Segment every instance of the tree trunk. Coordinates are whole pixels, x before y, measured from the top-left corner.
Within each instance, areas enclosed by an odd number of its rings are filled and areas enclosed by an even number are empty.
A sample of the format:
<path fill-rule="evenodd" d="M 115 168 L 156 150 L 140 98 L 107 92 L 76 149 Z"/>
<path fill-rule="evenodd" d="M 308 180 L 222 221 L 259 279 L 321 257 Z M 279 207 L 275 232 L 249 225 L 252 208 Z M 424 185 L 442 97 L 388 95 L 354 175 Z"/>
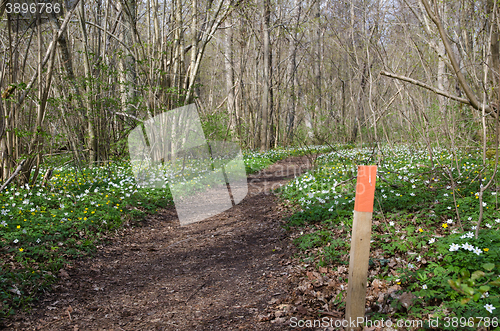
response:
<path fill-rule="evenodd" d="M 365 117 L 364 103 L 365 99 L 365 93 L 367 82 L 367 77 L 368 64 L 365 62 L 362 74 L 359 93 L 358 100 L 356 107 L 356 111 L 355 118 L 352 130 L 351 138 L 351 142 L 356 142 L 357 135 L 360 130 L 363 125 L 364 127 Z"/>
<path fill-rule="evenodd" d="M 315 111 L 313 114 L 313 122 L 314 120 L 314 116 L 320 115 L 322 104 L 322 93 L 321 82 L 322 78 L 321 73 L 321 21 L 320 0 L 315 0 L 315 24 L 314 47 L 314 67 L 315 83 L 314 81 L 315 88 L 315 92 L 316 98 L 314 107 Z"/>
<path fill-rule="evenodd" d="M 287 117 L 286 134 L 286 144 L 288 145 L 293 142 L 293 136 L 297 106 L 298 81 L 297 70 L 297 64 L 296 60 L 297 56 L 298 36 L 298 31 L 300 19 L 301 7 L 301 0 L 294 0 L 294 5 L 292 13 L 292 22 L 291 35 L 289 43 L 289 56 L 288 75 L 289 93 Z"/>
<path fill-rule="evenodd" d="M 230 122 L 229 127 L 231 132 L 234 132 L 238 121 L 237 115 L 235 111 L 235 97 L 234 76 L 233 53 L 233 29 L 231 20 L 228 18 L 226 21 L 226 38 L 224 47 L 225 57 L 224 61 L 225 65 L 227 100 L 227 107 L 228 113 L 230 117 Z"/>
<path fill-rule="evenodd" d="M 263 85 L 262 102 L 261 121 L 260 144 L 260 150 L 264 151 L 268 149 L 269 145 L 268 138 L 270 106 L 270 90 L 271 86 L 270 82 L 271 76 L 270 49 L 270 0 L 264 0 L 262 3 L 262 16 L 263 22 L 262 26 L 263 38 Z"/>
<path fill-rule="evenodd" d="M 132 116 L 136 116 L 136 110 L 134 106 L 136 99 L 136 88 L 137 83 L 136 64 L 136 56 L 129 51 L 134 43 L 134 34 L 137 15 L 137 7 L 136 0 L 120 0 L 119 4 L 122 14 L 122 22 L 124 26 L 124 30 L 122 33 L 122 42 L 129 47 L 123 51 L 122 57 L 119 63 L 120 78 L 121 96 L 122 108 L 124 112 Z"/>
<path fill-rule="evenodd" d="M 93 86 L 89 85 L 90 79 L 85 86 L 86 91 L 85 96 L 82 96 L 84 108 L 86 112 L 86 117 L 85 115 L 88 137 L 87 146 L 89 150 L 89 165 L 92 166 L 98 159 L 97 142 L 94 121 L 93 107 L 90 101 L 92 97 L 92 90 Z M 84 1 L 80 1 L 80 11 L 79 15 L 80 19 L 80 24 L 82 35 L 84 51 L 83 58 L 85 78 L 90 78 L 92 75 L 90 67 L 90 58 L 89 60 L 90 53 L 87 30 L 85 20 L 85 12 Z"/>

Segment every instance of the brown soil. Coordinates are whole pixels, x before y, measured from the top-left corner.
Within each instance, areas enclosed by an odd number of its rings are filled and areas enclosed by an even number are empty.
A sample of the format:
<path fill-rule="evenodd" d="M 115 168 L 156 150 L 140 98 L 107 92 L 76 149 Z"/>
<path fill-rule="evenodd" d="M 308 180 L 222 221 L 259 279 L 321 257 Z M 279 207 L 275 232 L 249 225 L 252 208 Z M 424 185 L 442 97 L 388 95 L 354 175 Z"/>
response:
<path fill-rule="evenodd" d="M 208 220 L 181 227 L 174 208 L 166 209 L 142 222 L 140 226 L 125 229 L 109 243 L 98 247 L 98 252 L 90 259 L 76 261 L 59 274 L 61 279 L 51 292 L 44 295 L 30 313 L 19 314 L 7 323 L 7 330 L 235 330 L 286 330 L 291 328 L 275 319 L 269 307 L 285 299 L 290 290 L 286 282 L 292 269 L 289 258 L 291 253 L 290 240 L 280 225 L 286 213 L 280 206 L 276 197 L 269 190 L 283 184 L 308 168 L 309 163 L 306 157 L 294 157 L 282 161 L 259 173 L 248 177 L 249 193 L 240 204 Z"/>

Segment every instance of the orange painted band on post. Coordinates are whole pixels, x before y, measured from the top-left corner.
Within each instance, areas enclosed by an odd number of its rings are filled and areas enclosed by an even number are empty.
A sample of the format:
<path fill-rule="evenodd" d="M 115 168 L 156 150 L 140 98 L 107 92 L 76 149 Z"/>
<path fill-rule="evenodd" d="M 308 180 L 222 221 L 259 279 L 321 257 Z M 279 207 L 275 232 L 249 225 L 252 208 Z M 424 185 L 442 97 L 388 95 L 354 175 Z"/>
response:
<path fill-rule="evenodd" d="M 376 164 L 371 166 L 358 166 L 358 171 L 357 180 L 355 201 L 354 210 L 360 212 L 373 212 L 374 195 L 375 189 L 377 168 Z"/>

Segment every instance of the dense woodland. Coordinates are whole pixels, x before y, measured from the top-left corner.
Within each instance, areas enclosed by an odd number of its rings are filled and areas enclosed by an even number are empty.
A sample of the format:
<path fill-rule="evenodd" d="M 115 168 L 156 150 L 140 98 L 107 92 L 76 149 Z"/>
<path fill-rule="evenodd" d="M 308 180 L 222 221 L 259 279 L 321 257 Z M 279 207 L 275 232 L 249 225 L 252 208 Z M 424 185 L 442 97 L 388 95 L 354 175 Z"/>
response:
<path fill-rule="evenodd" d="M 203 0 L 142 1 L 128 0 L 104 1 L 66 0 L 60 7 L 60 13 L 14 14 L 9 0 L 1 6 L 0 52 L 0 131 L 1 179 L 6 180 L 24 159 L 20 177 L 24 183 L 34 182 L 47 157 L 64 154 L 71 157 L 70 162 L 80 166 L 127 156 L 126 136 L 141 121 L 184 104 L 196 103 L 208 135 L 212 138 L 237 141 L 245 148 L 265 150 L 275 147 L 306 144 L 419 142 L 425 146 L 442 145 L 453 150 L 459 146 L 480 146 L 487 150 L 488 135 L 493 135 L 500 62 L 498 36 L 500 19 L 497 1 L 369 0 L 336 1 L 324 0 L 263 1 Z"/>
<path fill-rule="evenodd" d="M 43 325 L 55 330 L 123 329 L 142 330 L 181 325 L 193 331 L 202 320 L 215 329 L 274 329 L 254 323 L 271 323 L 280 331 L 287 317 L 343 317 L 358 165 L 377 164 L 377 174 L 370 251 L 366 306 L 361 311 L 371 318 L 425 320 L 429 330 L 433 318 L 441 318 L 440 330 L 463 330 L 497 330 L 500 311 L 500 221 L 498 160 L 500 85 L 500 2 L 496 0 L 140 0 L 0 0 L 0 327 L 11 325 L 17 330 Z M 206 140 L 230 141 L 241 147 L 242 182 L 248 186 L 248 195 L 238 204 L 232 194 L 225 212 L 181 229 L 178 205 L 174 207 L 176 186 L 191 199 L 196 192 L 214 192 L 214 183 L 221 183 L 224 191 L 232 186 L 230 162 L 205 145 L 211 171 L 194 172 L 200 162 L 186 152 L 174 171 L 159 172 L 162 186 L 145 186 L 135 177 L 127 143 L 134 132 L 147 132 L 146 121 L 179 107 L 196 104 Z M 28 308 L 38 299 L 45 318 L 1 323 L 3 319 Z M 40 299 L 58 281 L 56 297 Z M 211 175 L 220 164 L 224 182 Z M 123 293 L 138 295 L 124 301 Z M 212 193 L 206 205 L 215 205 Z"/>

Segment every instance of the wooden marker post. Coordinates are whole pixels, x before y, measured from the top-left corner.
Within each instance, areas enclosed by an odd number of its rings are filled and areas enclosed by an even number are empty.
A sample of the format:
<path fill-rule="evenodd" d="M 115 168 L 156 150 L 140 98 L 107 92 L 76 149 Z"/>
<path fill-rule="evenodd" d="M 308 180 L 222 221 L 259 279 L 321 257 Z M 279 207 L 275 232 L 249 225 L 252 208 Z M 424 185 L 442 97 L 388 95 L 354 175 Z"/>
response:
<path fill-rule="evenodd" d="M 376 175 L 377 165 L 373 166 L 358 166 L 358 170 L 355 201 L 350 253 L 349 271 L 345 319 L 349 326 L 344 330 L 360 330 L 363 325 L 365 313 L 367 278 L 370 248 L 372 217 L 376 179 Z"/>

